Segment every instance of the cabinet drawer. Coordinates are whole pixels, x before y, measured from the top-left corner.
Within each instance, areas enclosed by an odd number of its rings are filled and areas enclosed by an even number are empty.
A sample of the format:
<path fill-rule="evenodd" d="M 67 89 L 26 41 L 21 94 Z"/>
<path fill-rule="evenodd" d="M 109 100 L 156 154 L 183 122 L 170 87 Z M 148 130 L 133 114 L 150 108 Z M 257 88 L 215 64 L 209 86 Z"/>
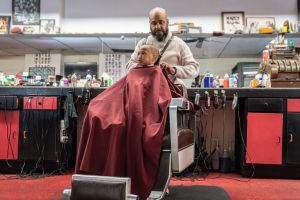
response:
<path fill-rule="evenodd" d="M 300 99 L 287 99 L 287 112 L 300 112 Z"/>
<path fill-rule="evenodd" d="M 248 98 L 248 112 L 255 112 L 274 113 L 279 113 L 283 112 L 283 99 L 281 98 Z"/>
<path fill-rule="evenodd" d="M 57 97 L 48 97 L 38 96 L 32 97 L 32 96 L 30 97 L 24 97 L 24 104 L 23 106 L 24 110 L 56 110 L 57 108 Z"/>

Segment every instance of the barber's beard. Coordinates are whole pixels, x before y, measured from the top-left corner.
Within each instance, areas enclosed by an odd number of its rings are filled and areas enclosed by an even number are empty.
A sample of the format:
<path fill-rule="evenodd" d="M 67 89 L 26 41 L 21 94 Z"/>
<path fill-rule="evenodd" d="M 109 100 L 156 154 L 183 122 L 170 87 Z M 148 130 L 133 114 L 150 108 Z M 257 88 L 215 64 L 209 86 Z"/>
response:
<path fill-rule="evenodd" d="M 157 31 L 152 31 L 151 29 L 151 32 L 152 36 L 156 38 L 157 41 L 162 42 L 165 40 L 168 34 L 168 30 L 169 32 L 168 28 L 165 30 L 161 30 L 162 34 L 157 34 Z"/>

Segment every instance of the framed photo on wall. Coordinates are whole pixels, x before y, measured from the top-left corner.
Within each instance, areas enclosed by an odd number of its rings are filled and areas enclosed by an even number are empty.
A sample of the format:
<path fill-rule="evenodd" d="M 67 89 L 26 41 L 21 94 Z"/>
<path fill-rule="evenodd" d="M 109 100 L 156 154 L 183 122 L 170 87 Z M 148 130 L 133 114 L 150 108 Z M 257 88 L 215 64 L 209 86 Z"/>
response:
<path fill-rule="evenodd" d="M 240 11 L 238 12 L 223 12 L 221 13 L 222 21 L 222 30 L 226 33 L 232 34 L 239 30 L 243 31 L 244 25 L 244 12 Z"/>
<path fill-rule="evenodd" d="M 259 29 L 262 28 L 269 28 L 269 27 L 273 28 L 274 31 L 275 29 L 275 18 L 273 17 L 247 17 L 246 19 L 247 33 L 259 33 Z"/>
<path fill-rule="evenodd" d="M 31 34 L 35 33 L 35 31 L 34 27 L 30 26 L 24 26 L 23 29 L 23 33 L 26 34 Z"/>
<path fill-rule="evenodd" d="M 54 29 L 55 21 L 54 19 L 41 19 L 40 22 L 40 33 L 43 34 L 50 34 L 54 33 Z"/>
<path fill-rule="evenodd" d="M 9 34 L 10 28 L 11 16 L 0 16 L 0 34 Z"/>
<path fill-rule="evenodd" d="M 12 0 L 12 14 L 13 12 L 12 20 L 12 24 L 15 25 L 39 25 L 40 23 L 40 0 Z"/>

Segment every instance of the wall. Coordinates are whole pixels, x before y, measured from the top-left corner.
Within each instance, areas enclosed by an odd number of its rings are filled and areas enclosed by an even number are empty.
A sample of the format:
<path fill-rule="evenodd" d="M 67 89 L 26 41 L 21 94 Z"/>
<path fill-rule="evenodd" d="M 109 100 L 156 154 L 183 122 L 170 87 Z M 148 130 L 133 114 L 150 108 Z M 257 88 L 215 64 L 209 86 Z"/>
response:
<path fill-rule="evenodd" d="M 151 8 L 158 6 L 166 8 L 170 18 L 170 22 L 193 22 L 198 26 L 202 26 L 204 32 L 211 32 L 215 30 L 221 30 L 221 11 L 244 11 L 246 17 L 253 16 L 275 16 L 276 27 L 281 27 L 286 18 L 297 22 L 297 0 L 290 0 L 286 1 L 278 0 L 228 0 L 224 1 L 216 0 L 202 0 L 168 1 L 164 0 L 160 1 L 136 0 L 128 0 L 124 1 L 120 0 L 103 1 L 93 0 L 50 0 L 52 1 L 41 0 L 41 19 L 47 18 L 56 20 L 56 25 L 62 26 L 62 32 L 84 32 L 88 33 L 101 32 L 115 33 L 120 32 L 129 33 L 140 32 L 149 32 L 148 21 L 148 13 Z M 0 15 L 11 15 L 12 0 L 1 0 Z"/>
<path fill-rule="evenodd" d="M 53 0 L 51 1 L 41 0 L 41 18 L 55 18 L 57 25 L 62 25 L 62 32 L 109 32 L 113 33 L 120 32 L 149 32 L 147 15 L 150 9 L 156 6 L 160 6 L 166 8 L 169 14 L 171 23 L 177 21 L 192 21 L 197 25 L 202 27 L 204 32 L 210 32 L 221 29 L 221 11 L 244 11 L 246 16 L 275 16 L 277 26 L 280 27 L 285 19 L 297 20 L 297 0 L 291 0 L 284 2 L 280 0 L 272 0 L 272 2 L 268 0 L 228 0 L 224 1 L 216 0 L 204 0 L 168 1 L 126 0 L 128 1 L 114 0 L 104 2 L 95 0 Z M 201 73 L 208 71 L 221 75 L 230 72 L 232 67 L 239 61 L 256 61 L 257 59 L 250 58 L 236 59 L 203 59 L 199 61 L 201 65 Z M 21 56 L 16 60 L 12 60 L 8 61 L 9 58 L 0 58 L 0 66 L 4 66 L 9 62 L 12 67 L 8 70 L 18 70 L 21 65 L 25 70 L 31 62 L 27 55 L 27 60 L 21 61 Z M 11 15 L 12 0 L 1 0 L 0 15 Z M 90 61 L 98 60 L 99 55 L 94 55 L 94 59 L 88 56 L 84 57 Z M 58 56 L 57 65 L 66 61 Z M 190 85 L 192 80 L 188 80 L 186 85 Z M 73 57 L 72 60 L 80 60 L 80 58 Z M 61 72 L 60 65 L 57 71 Z"/>
<path fill-rule="evenodd" d="M 24 72 L 25 60 L 24 56 L 11 56 L 9 57 L 4 57 L 0 58 L 0 71 L 2 72 L 6 72 L 6 74 L 15 74 L 19 72 Z"/>
<path fill-rule="evenodd" d="M 55 26 L 59 26 L 59 27 L 63 24 L 61 23 L 62 19 L 61 16 L 63 16 L 64 10 L 64 0 L 53 0 L 49 1 L 43 0 L 39 0 L 41 1 L 40 10 L 40 19 L 55 19 Z M 12 15 L 12 0 L 1 0 L 0 13 L 0 15 Z M 32 26 L 34 29 L 34 33 L 38 33 L 39 31 L 39 26 Z M 19 24 L 18 27 L 22 27 L 27 26 L 29 25 L 20 26 Z M 13 27 L 14 27 L 14 25 L 10 26 Z"/>
<path fill-rule="evenodd" d="M 168 12 L 170 18 L 170 22 L 193 22 L 197 25 L 202 27 L 204 32 L 211 32 L 215 30 L 221 30 L 221 11 L 244 11 L 246 16 L 275 16 L 276 27 L 281 27 L 286 18 L 297 22 L 297 0 L 282 1 L 280 0 L 228 0 L 224 1 L 216 0 L 200 0 L 170 1 L 128 0 L 124 1 L 120 0 L 103 1 L 91 0 L 87 1 L 83 0 L 65 0 L 65 12 L 63 28 L 63 32 L 110 32 L 114 33 L 119 32 L 149 32 L 147 16 L 150 9 L 156 6 L 164 7 Z"/>
<path fill-rule="evenodd" d="M 52 53 L 51 52 L 50 63 L 51 67 L 55 67 L 55 73 L 57 74 L 61 74 L 62 72 L 62 67 L 61 69 L 62 63 L 62 55 L 57 53 L 56 54 Z M 35 59 L 35 54 L 26 54 L 25 57 L 25 63 L 24 69 L 25 71 L 29 71 L 29 67 L 33 67 L 35 66 L 34 57 Z"/>

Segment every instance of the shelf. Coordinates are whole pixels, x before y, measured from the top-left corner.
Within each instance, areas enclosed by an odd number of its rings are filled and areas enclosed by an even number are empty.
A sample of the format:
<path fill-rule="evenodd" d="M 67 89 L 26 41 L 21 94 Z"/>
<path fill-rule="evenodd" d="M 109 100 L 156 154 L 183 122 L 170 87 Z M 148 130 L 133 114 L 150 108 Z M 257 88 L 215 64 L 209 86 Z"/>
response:
<path fill-rule="evenodd" d="M 98 53 L 132 53 L 137 42 L 141 39 L 148 36 L 148 33 L 104 33 L 82 34 L 71 34 L 68 33 L 64 34 L 4 34 L 0 35 L 0 57 L 11 56 L 21 56 L 27 54 L 38 53 L 48 51 L 56 53 L 61 53 L 65 55 L 100 54 Z M 191 49 L 195 57 L 199 59 L 214 58 L 261 57 L 261 53 L 269 42 L 277 36 L 277 34 L 227 34 L 220 36 L 213 36 L 213 34 L 205 33 L 199 34 L 177 34 L 177 36 L 182 38 L 188 45 Z M 295 45 L 300 45 L 300 33 L 294 34 L 287 34 L 287 38 L 291 38 L 295 41 Z"/>

